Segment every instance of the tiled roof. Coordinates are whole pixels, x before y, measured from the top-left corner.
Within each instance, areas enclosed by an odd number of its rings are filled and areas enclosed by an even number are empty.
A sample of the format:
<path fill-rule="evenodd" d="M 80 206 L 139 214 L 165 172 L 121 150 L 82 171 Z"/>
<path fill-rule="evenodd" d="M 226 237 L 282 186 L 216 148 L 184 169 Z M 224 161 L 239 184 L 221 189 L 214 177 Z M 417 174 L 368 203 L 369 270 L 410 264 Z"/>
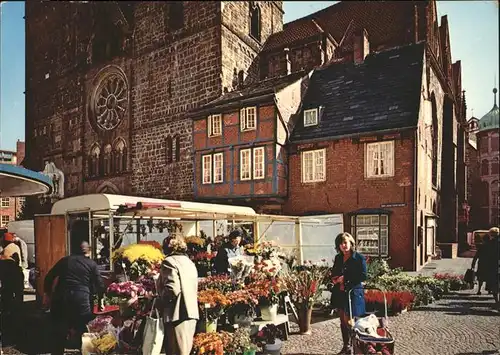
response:
<path fill-rule="evenodd" d="M 264 47 L 264 52 L 284 46 L 294 41 L 307 38 L 314 34 L 314 27 L 311 20 L 314 20 L 321 29 L 328 33 L 339 43 L 342 39 L 349 25 L 353 19 L 356 26 L 355 30 L 363 28 L 367 30 L 372 48 L 375 48 L 382 44 L 395 45 L 400 45 L 411 42 L 412 38 L 411 30 L 414 22 L 414 6 L 426 6 L 427 1 L 340 1 L 339 3 L 285 25 L 284 30 L 269 37 Z"/>
<path fill-rule="evenodd" d="M 270 36 L 268 40 L 266 41 L 264 46 L 263 51 L 272 51 L 273 49 L 280 48 L 285 45 L 289 45 L 297 41 L 303 40 L 320 34 L 324 32 L 322 28 L 312 19 L 301 21 L 295 21 L 286 26 L 286 29 Z"/>
<path fill-rule="evenodd" d="M 249 85 L 239 90 L 229 92 L 210 102 L 193 112 L 194 113 L 204 111 L 213 107 L 220 107 L 245 99 L 249 99 L 253 97 L 260 97 L 268 94 L 270 95 L 296 81 L 306 75 L 306 71 L 298 71 L 286 76 L 275 77 L 263 80 L 254 84 Z"/>
<path fill-rule="evenodd" d="M 319 124 L 316 126 L 304 127 L 302 114 L 298 115 L 297 122 L 291 137 L 291 141 L 298 141 L 334 137 L 410 127 L 417 126 L 420 99 L 422 71 L 423 66 L 424 44 L 419 43 L 372 54 L 368 56 L 362 64 L 356 65 L 352 63 L 331 64 L 323 69 L 318 69 L 313 73 L 303 105 L 303 110 L 324 106 L 320 111 Z"/>

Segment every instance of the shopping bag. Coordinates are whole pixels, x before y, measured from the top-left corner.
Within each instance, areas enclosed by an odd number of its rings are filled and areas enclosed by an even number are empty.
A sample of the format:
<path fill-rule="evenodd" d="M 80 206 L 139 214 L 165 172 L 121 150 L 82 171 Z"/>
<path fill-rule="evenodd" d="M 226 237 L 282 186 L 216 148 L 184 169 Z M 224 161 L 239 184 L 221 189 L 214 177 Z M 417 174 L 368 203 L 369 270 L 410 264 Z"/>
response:
<path fill-rule="evenodd" d="M 464 282 L 466 283 L 472 288 L 474 284 L 475 274 L 474 270 L 471 268 L 465 272 L 464 278 Z"/>
<path fill-rule="evenodd" d="M 153 302 L 152 308 L 150 314 L 146 317 L 143 336 L 142 355 L 160 355 L 163 343 L 164 337 L 164 326 L 163 321 L 160 317 L 157 309 L 155 306 L 155 302 Z"/>

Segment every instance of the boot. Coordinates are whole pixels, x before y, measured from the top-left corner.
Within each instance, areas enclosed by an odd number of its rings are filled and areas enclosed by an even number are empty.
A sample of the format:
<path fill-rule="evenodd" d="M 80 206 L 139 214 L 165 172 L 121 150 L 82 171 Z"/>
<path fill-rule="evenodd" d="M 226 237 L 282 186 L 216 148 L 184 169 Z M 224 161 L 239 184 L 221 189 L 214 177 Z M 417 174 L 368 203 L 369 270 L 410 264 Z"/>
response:
<path fill-rule="evenodd" d="M 350 343 L 349 328 L 345 325 L 341 323 L 341 327 L 340 325 L 343 343 L 344 344 L 342 349 L 339 354 L 350 354 Z"/>

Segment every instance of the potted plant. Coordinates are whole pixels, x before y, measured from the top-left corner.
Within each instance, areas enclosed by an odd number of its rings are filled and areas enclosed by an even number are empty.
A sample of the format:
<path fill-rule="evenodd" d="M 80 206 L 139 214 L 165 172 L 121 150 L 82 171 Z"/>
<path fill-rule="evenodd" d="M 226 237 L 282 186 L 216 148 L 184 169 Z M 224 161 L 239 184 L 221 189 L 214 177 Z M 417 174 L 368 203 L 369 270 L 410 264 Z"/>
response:
<path fill-rule="evenodd" d="M 248 290 L 236 290 L 227 294 L 230 304 L 228 311 L 232 316 L 235 324 L 237 324 L 240 326 L 249 326 L 253 320 L 255 313 L 255 308 L 258 304 L 258 300 L 253 293 Z"/>
<path fill-rule="evenodd" d="M 296 266 L 291 270 L 283 274 L 282 278 L 283 283 L 290 294 L 291 299 L 298 309 L 300 334 L 311 334 L 310 326 L 312 314 L 313 305 L 316 304 L 322 294 L 328 281 L 329 267 L 324 262 L 317 264 L 307 261 L 302 265 Z"/>
<path fill-rule="evenodd" d="M 250 336 L 250 330 L 247 328 L 238 328 L 232 335 L 230 340 L 224 348 L 224 353 L 227 355 L 255 355 L 257 349 L 256 345 L 252 343 Z"/>
<path fill-rule="evenodd" d="M 204 322 L 205 332 L 212 333 L 217 331 L 217 323 L 218 319 L 224 312 L 224 311 L 229 304 L 228 298 L 218 290 L 212 289 L 205 290 L 198 291 L 198 303 L 200 310 L 200 320 Z"/>
<path fill-rule="evenodd" d="M 278 327 L 273 324 L 269 324 L 262 329 L 257 333 L 255 337 L 255 341 L 263 350 L 264 354 L 269 355 L 280 355 L 282 346 L 282 333 Z"/>
<path fill-rule="evenodd" d="M 249 291 L 255 295 L 259 302 L 259 307 L 261 314 L 262 320 L 268 321 L 272 321 L 276 320 L 278 308 L 279 300 L 279 296 L 281 289 L 279 279 L 274 278 L 270 279 L 255 280 L 246 287 Z"/>

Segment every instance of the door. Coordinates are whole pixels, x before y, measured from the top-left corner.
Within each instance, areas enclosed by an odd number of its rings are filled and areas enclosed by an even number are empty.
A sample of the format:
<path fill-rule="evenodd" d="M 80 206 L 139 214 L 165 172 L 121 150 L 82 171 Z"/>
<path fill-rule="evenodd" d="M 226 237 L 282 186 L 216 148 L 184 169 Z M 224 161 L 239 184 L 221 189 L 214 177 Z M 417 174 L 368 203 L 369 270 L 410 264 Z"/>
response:
<path fill-rule="evenodd" d="M 62 258 L 67 255 L 66 219 L 64 215 L 46 215 L 42 216 L 35 216 L 34 233 L 35 231 L 35 263 L 37 270 L 37 301 L 42 301 L 44 293 L 43 288 L 45 277 L 50 269 Z"/>
<path fill-rule="evenodd" d="M 435 220 L 432 218 L 426 218 L 426 234 L 425 232 L 426 238 L 426 253 L 427 257 L 430 256 L 434 255 L 435 234 Z"/>

